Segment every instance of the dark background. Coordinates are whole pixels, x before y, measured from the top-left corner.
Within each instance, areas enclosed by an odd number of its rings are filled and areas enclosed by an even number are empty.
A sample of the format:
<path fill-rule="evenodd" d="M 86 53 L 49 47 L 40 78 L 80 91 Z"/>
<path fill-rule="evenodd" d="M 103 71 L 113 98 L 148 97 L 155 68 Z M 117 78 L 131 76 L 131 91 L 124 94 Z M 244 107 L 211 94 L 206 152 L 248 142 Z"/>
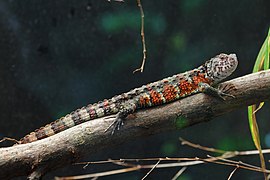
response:
<path fill-rule="evenodd" d="M 237 77 L 251 72 L 258 52 L 267 34 L 270 23 L 270 0 L 231 0 L 221 1 L 199 0 L 180 0 L 142 1 L 145 13 L 145 28 L 147 51 L 147 60 L 144 73 L 133 74 L 132 71 L 140 66 L 142 57 L 142 49 L 140 33 L 140 13 L 135 0 L 122 3 L 100 0 L 0 0 L 0 138 L 6 136 L 19 139 L 29 132 L 54 120 L 66 114 L 79 107 L 116 95 L 147 83 L 191 69 L 201 64 L 206 60 L 222 52 L 229 53 L 236 53 L 239 60 L 238 68 L 232 77 Z M 169 132 L 128 142 L 85 158 L 89 161 L 125 158 L 176 157 L 205 157 L 210 153 L 181 146 L 178 139 L 179 136 L 203 145 L 228 150 L 248 150 L 255 149 L 250 134 L 247 116 L 247 107 L 225 115 L 212 121 L 194 126 L 181 131 Z M 188 168 L 180 179 L 186 180 L 195 179 L 227 179 L 234 168 L 226 166 L 210 164 L 205 164 Z M 60 176 L 84 174 L 119 168 L 111 165 L 92 165 L 85 169 L 78 165 L 62 169 L 49 174 L 44 179 L 50 179 L 56 175 Z M 269 116 L 269 105 L 267 104 L 258 114 L 258 118 L 261 135 L 262 146 L 268 149 L 270 145 Z M 171 179 L 180 168 L 155 169 L 147 179 Z M 237 170 L 233 177 L 235 179 L 263 179 L 262 174 L 244 170 Z M 141 171 L 120 175 L 110 176 L 103 179 L 141 179 L 148 171 Z M 260 165 L 258 156 L 234 158 L 255 165 Z M 266 155 L 267 167 L 269 157 Z"/>

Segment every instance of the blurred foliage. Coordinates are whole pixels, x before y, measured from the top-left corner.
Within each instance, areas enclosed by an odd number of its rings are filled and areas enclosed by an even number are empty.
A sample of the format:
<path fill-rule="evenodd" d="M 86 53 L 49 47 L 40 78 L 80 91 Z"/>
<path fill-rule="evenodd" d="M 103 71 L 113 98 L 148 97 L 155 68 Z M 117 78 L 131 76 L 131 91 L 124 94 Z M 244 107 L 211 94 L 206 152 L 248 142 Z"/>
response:
<path fill-rule="evenodd" d="M 129 11 L 127 12 L 123 11 L 120 13 L 111 13 L 103 14 L 100 21 L 101 25 L 100 26 L 106 33 L 115 34 L 123 33 L 123 31 L 127 31 L 129 29 L 135 30 L 137 32 L 141 31 L 140 30 L 140 22 L 141 18 L 139 13 L 137 12 L 139 11 Z M 151 17 L 151 14 L 148 14 L 149 19 L 148 17 L 145 22 L 147 30 L 156 35 L 163 33 L 166 27 L 166 22 L 164 18 L 164 16 L 158 15 L 160 16 L 156 15 Z"/>
<path fill-rule="evenodd" d="M 227 135 L 227 136 L 221 138 L 217 144 L 215 148 L 227 151 L 231 151 L 238 150 L 240 151 L 252 149 L 253 147 L 249 137 L 243 136 L 239 136 L 239 137 Z"/>
<path fill-rule="evenodd" d="M 185 11 L 185 14 L 189 13 L 193 13 L 199 8 L 203 5 L 204 1 L 205 0 L 185 0 L 181 1 L 181 7 L 183 8 L 181 8 L 184 13 Z"/>
<path fill-rule="evenodd" d="M 177 147 L 178 147 L 176 143 L 175 145 L 175 142 L 170 142 L 169 140 L 167 141 L 162 145 L 161 149 L 161 153 L 162 153 L 164 157 L 173 156 L 176 152 L 178 150 Z"/>
<path fill-rule="evenodd" d="M 188 123 L 188 119 L 182 116 L 179 116 L 176 120 L 176 122 L 175 123 L 177 128 L 180 129 L 181 129 L 187 126 L 189 122 Z"/>
<path fill-rule="evenodd" d="M 184 33 L 178 32 L 179 33 L 170 36 L 168 40 L 168 46 L 170 46 L 170 49 L 176 53 L 182 52 L 186 51 L 186 44 L 187 42 L 186 37 Z"/>
<path fill-rule="evenodd" d="M 123 12 L 116 14 L 111 13 L 107 14 L 103 14 L 103 16 L 101 19 L 101 27 L 108 33 L 120 33 L 124 30 L 128 28 L 134 29 L 138 29 L 138 28 L 140 25 L 140 20 L 137 12 L 133 11 L 135 12 Z"/>

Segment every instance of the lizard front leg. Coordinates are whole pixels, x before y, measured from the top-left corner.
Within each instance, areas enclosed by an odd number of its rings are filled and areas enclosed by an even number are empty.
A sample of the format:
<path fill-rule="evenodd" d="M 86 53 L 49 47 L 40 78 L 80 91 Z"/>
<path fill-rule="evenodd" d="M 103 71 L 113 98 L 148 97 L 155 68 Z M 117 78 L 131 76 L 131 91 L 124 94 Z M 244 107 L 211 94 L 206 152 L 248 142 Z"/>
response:
<path fill-rule="evenodd" d="M 128 115 L 134 113 L 136 109 L 136 105 L 133 101 L 129 100 L 130 101 L 122 102 L 119 107 L 119 112 L 117 113 L 115 118 L 111 125 L 104 131 L 106 131 L 112 127 L 112 134 L 114 134 L 115 130 L 119 130 L 122 125 L 124 125 L 124 121 L 125 119 Z"/>
<path fill-rule="evenodd" d="M 225 97 L 230 97 L 234 98 L 235 96 L 228 94 L 224 92 L 218 88 L 215 88 L 206 83 L 202 82 L 201 82 L 197 85 L 199 86 L 199 90 L 204 93 L 220 98 L 223 100 L 225 100 L 224 96 Z"/>

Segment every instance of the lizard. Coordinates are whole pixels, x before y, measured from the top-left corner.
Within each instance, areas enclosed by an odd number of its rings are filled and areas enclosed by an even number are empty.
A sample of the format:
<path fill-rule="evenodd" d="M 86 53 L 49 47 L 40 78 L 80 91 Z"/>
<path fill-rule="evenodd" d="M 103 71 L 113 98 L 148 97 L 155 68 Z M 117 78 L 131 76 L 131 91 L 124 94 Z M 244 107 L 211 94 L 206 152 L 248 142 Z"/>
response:
<path fill-rule="evenodd" d="M 122 126 L 125 119 L 129 114 L 131 114 L 140 109 L 162 105 L 198 93 L 204 93 L 213 95 L 224 99 L 224 96 L 228 96 L 233 97 L 233 96 L 222 91 L 218 88 L 213 87 L 221 81 L 231 75 L 235 70 L 238 64 L 236 54 L 226 54 L 222 53 L 212 58 L 197 68 L 165 78 L 159 81 L 153 82 L 134 89 L 126 93 L 112 97 L 111 99 L 105 99 L 94 104 L 90 104 L 81 108 L 80 108 L 53 122 L 32 132 L 19 140 L 16 144 L 24 144 L 29 143 L 48 137 L 84 122 L 111 115 L 115 115 L 115 118 L 113 122 L 107 129 L 111 128 L 113 126 L 112 134 Z"/>

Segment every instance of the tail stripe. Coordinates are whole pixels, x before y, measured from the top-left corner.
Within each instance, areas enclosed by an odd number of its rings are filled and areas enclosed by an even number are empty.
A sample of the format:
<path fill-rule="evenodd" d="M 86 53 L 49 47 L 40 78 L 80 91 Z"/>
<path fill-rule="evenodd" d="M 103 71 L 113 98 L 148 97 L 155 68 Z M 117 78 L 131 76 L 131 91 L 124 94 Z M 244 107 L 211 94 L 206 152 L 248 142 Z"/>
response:
<path fill-rule="evenodd" d="M 80 116 L 80 117 L 84 122 L 90 120 L 90 115 L 89 114 L 85 108 L 85 106 L 83 109 L 82 107 L 78 113 Z"/>
<path fill-rule="evenodd" d="M 73 111 L 75 112 L 71 113 L 72 120 L 74 121 L 75 125 L 81 124 L 82 122 L 81 123 L 80 113 L 79 115 L 78 111 Z"/>
<path fill-rule="evenodd" d="M 36 133 L 32 135 L 36 136 L 37 139 L 44 137 L 48 137 L 47 132 L 46 134 L 45 128 L 43 131 L 35 132 L 33 133 Z"/>
<path fill-rule="evenodd" d="M 67 115 L 63 118 L 63 122 L 66 126 L 70 128 L 71 127 L 75 126 L 75 124 L 73 120 L 72 121 L 72 116 L 69 114 Z"/>
<path fill-rule="evenodd" d="M 46 125 L 43 130 L 41 130 L 37 132 L 36 131 L 36 135 L 38 139 L 47 137 L 55 134 L 53 130 L 52 129 L 51 125 Z"/>

